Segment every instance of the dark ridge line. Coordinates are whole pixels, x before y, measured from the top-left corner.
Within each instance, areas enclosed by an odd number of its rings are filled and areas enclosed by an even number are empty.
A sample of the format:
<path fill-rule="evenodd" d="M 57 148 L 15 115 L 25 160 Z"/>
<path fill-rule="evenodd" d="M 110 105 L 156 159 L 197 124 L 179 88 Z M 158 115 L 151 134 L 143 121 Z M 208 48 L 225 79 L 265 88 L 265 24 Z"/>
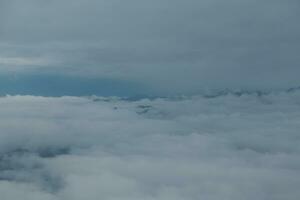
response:
<path fill-rule="evenodd" d="M 221 96 L 231 95 L 235 96 L 240 97 L 244 95 L 255 95 L 258 97 L 266 96 L 271 94 L 280 93 L 294 93 L 300 91 L 300 85 L 299 87 L 295 87 L 287 89 L 279 90 L 242 90 L 236 91 L 228 89 L 221 91 L 217 92 L 216 94 L 208 95 L 203 95 L 204 97 L 209 98 L 213 98 Z"/>
<path fill-rule="evenodd" d="M 238 97 L 240 97 L 244 95 L 255 95 L 259 97 L 266 96 L 271 94 L 286 93 L 294 93 L 300 91 L 300 86 L 298 87 L 293 87 L 288 89 L 264 90 L 242 90 L 244 89 L 238 90 L 227 89 L 221 90 L 213 90 L 206 92 L 201 92 L 189 95 L 181 94 L 183 95 L 168 95 L 164 96 L 160 95 L 144 95 L 122 96 L 113 96 L 85 95 L 79 96 L 65 95 L 51 96 L 23 94 L 12 94 L 14 95 L 8 94 L 0 94 L 0 98 L 4 98 L 10 96 L 14 97 L 15 96 L 28 96 L 41 97 L 50 98 L 73 97 L 82 97 L 90 99 L 95 102 L 110 102 L 114 100 L 129 101 L 133 102 L 138 101 L 145 99 L 152 100 L 160 99 L 179 100 L 187 99 L 192 97 L 199 96 L 200 96 L 204 98 L 215 98 L 223 96 L 232 95 Z"/>
<path fill-rule="evenodd" d="M 206 98 L 217 98 L 223 96 L 231 95 L 233 96 L 240 97 L 244 95 L 254 95 L 258 97 L 266 96 L 271 94 L 286 93 L 292 93 L 299 92 L 300 90 L 300 86 L 298 87 L 293 87 L 288 89 L 268 90 L 238 90 L 226 89 L 217 91 L 217 90 L 209 92 L 205 92 L 191 95 L 184 95 L 164 96 L 148 96 L 134 97 L 120 98 L 120 100 L 131 101 L 138 101 L 144 99 L 145 99 L 153 100 L 158 99 L 181 100 L 190 98 L 191 97 L 200 96 Z"/>

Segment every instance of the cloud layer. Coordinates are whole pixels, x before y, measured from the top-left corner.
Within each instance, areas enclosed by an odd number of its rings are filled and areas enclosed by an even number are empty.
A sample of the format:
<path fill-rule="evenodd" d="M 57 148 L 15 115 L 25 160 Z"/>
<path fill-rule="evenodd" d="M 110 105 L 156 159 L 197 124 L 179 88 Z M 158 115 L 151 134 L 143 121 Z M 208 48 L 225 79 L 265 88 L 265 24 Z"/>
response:
<path fill-rule="evenodd" d="M 0 31 L 1 73 L 13 72 L 40 73 L 57 73 L 71 76 L 106 78 L 121 80 L 128 80 L 149 85 L 158 92 L 183 93 L 194 93 L 204 88 L 282 88 L 299 86 L 300 61 L 298 54 L 300 49 L 299 2 L 295 0 L 280 1 L 276 0 L 255 1 L 251 0 L 230 0 L 225 2 L 220 0 L 205 0 L 201 1 L 189 0 L 183 1 L 175 0 L 171 1 L 167 0 L 141 1 L 134 0 L 124 1 L 75 0 L 71 2 L 66 0 L 39 1 L 35 0 L 22 1 L 18 0 L 1 0 L 1 10 Z"/>
<path fill-rule="evenodd" d="M 254 94 L 238 96 L 230 94 L 214 98 L 196 96 L 191 98 L 126 101 L 118 98 L 82 97 L 68 97 L 52 98 L 28 96 L 8 96 L 0 98 L 1 111 L 0 116 L 0 187 L 1 199 L 6 200 L 22 199 L 27 200 L 65 200 L 102 199 L 106 200 L 127 199 L 172 200 L 176 199 L 245 200 L 259 199 L 270 200 L 284 199 L 293 200 L 299 199 L 300 170 L 299 119 L 300 92 L 295 91 L 288 93 L 280 93 L 258 96 Z"/>
<path fill-rule="evenodd" d="M 300 67 L 300 49 L 299 0 L 226 0 L 154 0 L 150 1 L 136 0 L 71 0 L 0 0 L 0 188 L 1 200 L 141 200 L 254 200 L 298 200 L 300 196 L 300 139 L 299 134 L 300 122 Z M 91 94 L 107 96 L 116 95 L 120 97 L 98 97 Z M 169 98 L 152 98 L 155 96 L 169 96 Z"/>

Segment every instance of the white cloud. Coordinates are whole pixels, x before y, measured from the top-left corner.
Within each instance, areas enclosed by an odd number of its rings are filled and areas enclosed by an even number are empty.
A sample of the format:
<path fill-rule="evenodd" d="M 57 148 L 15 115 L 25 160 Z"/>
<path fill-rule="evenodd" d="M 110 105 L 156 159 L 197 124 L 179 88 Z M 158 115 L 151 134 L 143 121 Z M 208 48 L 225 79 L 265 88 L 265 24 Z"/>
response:
<path fill-rule="evenodd" d="M 289 93 L 275 93 L 263 96 L 249 95 L 236 96 L 228 95 L 212 98 L 206 98 L 199 96 L 174 100 L 170 99 L 143 100 L 132 102 L 115 99 L 69 97 L 53 98 L 26 96 L 8 96 L 0 98 L 1 111 L 0 116 L 0 190 L 3 200 L 24 199 L 55 200 L 110 199 L 147 199 L 151 200 L 184 199 L 238 200 L 242 199 L 249 200 L 256 199 L 273 200 L 282 199 L 297 200 L 300 196 L 298 188 L 300 164 L 299 156 L 300 152 L 298 134 L 300 117 L 299 113 L 300 97 L 299 91 Z"/>
<path fill-rule="evenodd" d="M 0 57 L 0 65 L 19 65 L 23 66 L 30 65 L 43 65 L 48 64 L 44 59 L 38 58 L 34 58 L 18 57 Z"/>
<path fill-rule="evenodd" d="M 21 72 L 25 73 L 40 72 L 44 70 L 49 70 L 50 66 L 57 65 L 59 62 L 49 58 L 43 57 L 24 57 L 0 56 L 0 73 L 5 73 L 3 74 L 12 73 L 19 73 Z"/>

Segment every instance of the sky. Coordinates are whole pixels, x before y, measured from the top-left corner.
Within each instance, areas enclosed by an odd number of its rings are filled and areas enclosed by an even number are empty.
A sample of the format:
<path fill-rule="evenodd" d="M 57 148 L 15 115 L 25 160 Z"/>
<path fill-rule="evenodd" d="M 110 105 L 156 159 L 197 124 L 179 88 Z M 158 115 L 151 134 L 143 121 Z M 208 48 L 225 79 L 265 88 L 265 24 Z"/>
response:
<path fill-rule="evenodd" d="M 253 0 L 198 0 L 155 0 L 151 1 L 131 0 L 126 1 L 116 0 L 75 0 L 71 1 L 63 0 L 0 0 L 0 74 L 11 87 L 11 91 L 0 88 L 2 94 L 35 94 L 55 96 L 65 93 L 80 97 L 83 92 L 75 92 L 74 83 L 79 91 L 86 91 L 84 95 L 114 95 L 118 96 L 147 95 L 160 95 L 197 94 L 204 90 L 242 89 L 283 89 L 299 86 L 300 62 L 300 26 L 298 22 L 300 11 L 300 3 L 296 0 L 265 0 L 261 1 Z M 57 85 L 62 85 L 62 88 L 49 86 L 49 79 Z M 38 88 L 32 86 L 36 79 L 40 79 Z"/>

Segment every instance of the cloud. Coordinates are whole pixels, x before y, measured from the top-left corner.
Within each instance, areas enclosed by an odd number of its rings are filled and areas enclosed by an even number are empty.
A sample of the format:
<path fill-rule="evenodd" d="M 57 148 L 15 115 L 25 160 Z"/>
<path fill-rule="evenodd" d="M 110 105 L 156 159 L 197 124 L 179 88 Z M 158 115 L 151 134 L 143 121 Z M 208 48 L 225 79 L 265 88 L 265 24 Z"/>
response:
<path fill-rule="evenodd" d="M 300 196 L 299 188 L 300 182 L 299 112 L 300 98 L 299 86 L 300 62 L 298 53 L 300 49 L 299 2 L 295 0 L 267 0 L 263 1 L 247 0 L 184 0 L 154 0 L 150 1 L 132 0 L 87 0 L 51 0 L 0 0 L 0 130 L 0 193 L 3 200 L 23 199 L 27 200 L 99 200 L 137 199 L 154 200 L 197 200 L 201 199 L 216 200 L 261 200 L 298 200 Z M 171 98 L 139 99 L 140 95 L 147 96 L 178 96 Z M 119 97 L 86 96 L 93 94 Z M 280 92 L 281 88 L 294 88 Z M 5 94 L 18 94 L 13 97 Z M 126 99 L 119 96 L 132 97 Z"/>
<path fill-rule="evenodd" d="M 300 85 L 297 75 L 299 71 L 299 35 L 300 27 L 298 22 L 299 16 L 299 1 L 289 0 L 284 2 L 277 0 L 256 1 L 244 0 L 240 1 L 234 0 L 227 1 L 215 0 L 197 1 L 193 0 L 181 1 L 155 0 L 150 2 L 133 0 L 124 2 L 118 0 L 108 1 L 84 0 L 65 1 L 42 1 L 30 0 L 25 2 L 18 0 L 6 1 L 2 0 L 1 40 L 0 50 L 2 55 L 21 57 L 50 57 L 56 64 L 34 69 L 39 72 L 58 73 L 83 77 L 109 78 L 120 80 L 129 80 L 149 85 L 158 92 L 167 93 L 195 93 L 204 88 L 222 89 L 227 88 L 279 88 L 294 87 Z"/>
<path fill-rule="evenodd" d="M 300 153 L 298 132 L 299 128 L 299 109 L 300 97 L 299 90 L 281 93 L 271 93 L 267 95 L 246 94 L 240 95 L 229 94 L 213 98 L 198 96 L 176 99 L 144 99 L 137 101 L 126 101 L 119 98 L 85 97 L 65 97 L 7 96 L 0 98 L 1 111 L 0 116 L 0 189 L 3 200 L 20 199 L 58 200 L 105 199 L 220 199 L 273 199 L 299 199 L 300 194 L 298 189 L 299 181 Z"/>
<path fill-rule="evenodd" d="M 42 60 L 37 58 L 31 58 L 31 59 L 19 57 L 14 57 L 10 58 L 4 57 L 0 57 L 0 64 L 3 65 L 18 65 L 16 66 L 21 65 L 25 66 L 28 65 L 44 65 L 45 63 L 46 62 Z"/>

